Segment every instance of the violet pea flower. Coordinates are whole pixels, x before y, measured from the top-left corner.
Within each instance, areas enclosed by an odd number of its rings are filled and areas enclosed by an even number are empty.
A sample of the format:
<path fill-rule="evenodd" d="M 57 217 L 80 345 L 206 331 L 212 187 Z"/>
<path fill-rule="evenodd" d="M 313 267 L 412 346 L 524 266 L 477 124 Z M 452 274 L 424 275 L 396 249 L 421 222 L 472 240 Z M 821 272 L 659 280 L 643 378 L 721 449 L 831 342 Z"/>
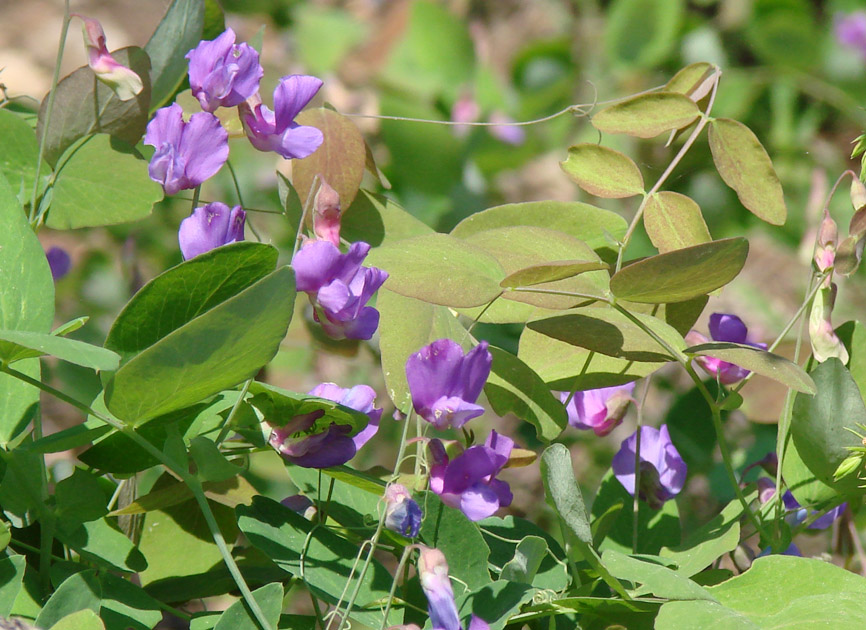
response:
<path fill-rule="evenodd" d="M 63 248 L 56 246 L 51 246 L 46 252 L 46 257 L 48 262 L 52 277 L 55 282 L 68 274 L 71 267 L 71 259 L 69 255 Z"/>
<path fill-rule="evenodd" d="M 386 502 L 385 525 L 388 529 L 413 539 L 418 535 L 423 517 L 423 512 L 417 502 L 413 500 L 407 488 L 400 484 L 391 484 L 386 488 L 384 497 Z"/>
<path fill-rule="evenodd" d="M 607 435 L 617 426 L 621 423 L 629 404 L 633 400 L 631 396 L 635 385 L 633 382 L 623 385 L 575 392 L 566 408 L 568 415 L 568 421 L 571 426 L 584 430 L 592 430 L 599 436 Z M 564 404 L 568 399 L 571 392 L 559 392 L 560 399 Z"/>
<path fill-rule="evenodd" d="M 710 316 L 709 329 L 712 339 L 717 342 L 728 342 L 747 345 L 766 350 L 767 344 L 751 342 L 748 338 L 748 329 L 741 319 L 735 315 L 722 313 L 714 313 Z M 730 385 L 739 381 L 746 377 L 751 371 L 728 362 L 709 356 L 698 356 L 694 359 L 707 373 L 717 378 L 721 384 Z M 691 330 L 686 337 L 686 341 L 691 345 L 698 345 L 710 341 L 698 331 Z"/>
<path fill-rule="evenodd" d="M 330 400 L 368 415 L 369 423 L 363 430 L 353 436 L 348 435 L 351 429 L 348 425 L 340 425 L 333 423 L 324 431 L 313 434 L 308 433 L 314 428 L 315 421 L 325 413 L 320 411 L 294 417 L 282 426 L 273 428 L 268 441 L 285 459 L 299 466 L 307 468 L 326 468 L 341 465 L 353 458 L 357 451 L 378 431 L 382 410 L 374 407 L 375 392 L 371 387 L 364 385 L 355 386 L 349 389 L 342 388 L 332 383 L 322 383 L 311 390 L 308 394 Z"/>
<path fill-rule="evenodd" d="M 192 214 L 181 222 L 178 235 L 180 249 L 184 259 L 187 260 L 220 246 L 244 240 L 244 232 L 245 214 L 239 205 L 231 209 L 227 205 L 220 202 L 214 202 L 205 206 L 197 208 Z"/>
<path fill-rule="evenodd" d="M 837 14 L 834 19 L 835 23 L 835 33 L 837 41 L 843 46 L 857 50 L 866 59 L 866 11 L 857 11 L 849 14 Z"/>
<path fill-rule="evenodd" d="M 189 80 L 192 93 L 198 100 L 203 110 L 212 113 L 219 107 L 235 107 L 257 93 L 264 71 L 259 62 L 259 53 L 246 43 L 235 44 L 236 35 L 230 27 L 214 40 L 201 42 L 184 57 L 189 60 Z"/>
<path fill-rule="evenodd" d="M 640 456 L 640 478 L 639 497 L 645 501 L 654 509 L 659 509 L 663 503 L 677 495 L 683 488 L 687 474 L 687 467 L 671 440 L 667 426 L 662 426 L 660 430 L 649 426 L 643 426 L 639 428 L 641 437 Z M 620 450 L 613 456 L 612 467 L 614 474 L 630 495 L 635 496 L 635 459 L 637 431 L 623 441 Z"/>
<path fill-rule="evenodd" d="M 214 115 L 206 112 L 194 113 L 188 122 L 184 122 L 181 106 L 175 103 L 158 111 L 147 126 L 144 143 L 156 149 L 149 166 L 149 176 L 155 181 L 162 184 L 167 195 L 172 195 L 183 189 L 193 189 L 218 172 L 229 156 L 228 134 Z"/>
<path fill-rule="evenodd" d="M 430 488 L 447 505 L 461 510 L 469 520 L 478 521 L 493 515 L 500 507 L 506 507 L 511 504 L 513 497 L 508 484 L 494 478 L 508 462 L 514 443 L 512 439 L 492 431 L 483 445 L 472 446 L 450 461 L 441 441 L 433 438 L 428 445 L 431 453 Z"/>
<path fill-rule="evenodd" d="M 419 578 L 422 589 L 428 601 L 428 612 L 433 630 L 461 630 L 460 624 L 449 576 L 449 568 L 444 554 L 438 549 L 421 546 L 417 565 Z"/>
<path fill-rule="evenodd" d="M 450 339 L 438 339 L 408 358 L 406 365 L 406 375 L 415 411 L 438 429 L 459 428 L 470 420 L 483 414 L 485 408 L 475 403 L 489 376 L 492 364 L 492 357 L 487 342 L 483 341 L 465 355 L 460 345 Z"/>
<path fill-rule="evenodd" d="M 803 508 L 788 489 L 782 496 L 783 505 L 790 512 L 787 519 L 792 526 L 797 526 L 819 511 Z M 847 502 L 843 502 L 816 519 L 806 527 L 810 529 L 817 530 L 827 529 L 841 516 L 847 507 Z M 775 483 L 770 479 L 763 477 L 757 480 L 759 492 L 759 500 L 763 504 L 772 499 L 775 494 L 776 488 Z"/>
<path fill-rule="evenodd" d="M 116 61 L 108 51 L 104 31 L 99 21 L 78 15 L 84 22 L 83 34 L 88 57 L 88 64 L 95 74 L 97 79 L 112 89 L 118 98 L 122 101 L 130 100 L 140 93 L 144 87 L 142 81 L 137 73 Z"/>
<path fill-rule="evenodd" d="M 492 136 L 505 143 L 517 146 L 523 144 L 526 138 L 526 133 L 523 127 L 515 125 L 515 121 L 503 112 L 497 110 L 490 114 L 489 121 L 495 125 L 489 127 L 489 132 Z"/>
<path fill-rule="evenodd" d="M 346 254 L 342 254 L 337 247 L 328 241 L 309 241 L 293 256 L 292 265 L 295 272 L 297 290 L 307 292 L 314 309 L 315 319 L 321 324 L 326 334 L 335 339 L 370 339 L 378 327 L 379 312 L 366 304 L 389 276 L 386 271 L 373 267 L 365 267 L 361 265 L 370 248 L 367 243 L 359 242 L 353 243 Z"/>
<path fill-rule="evenodd" d="M 315 77 L 303 75 L 292 75 L 281 78 L 273 93 L 274 112 L 254 98 L 241 106 L 240 117 L 248 138 L 252 145 L 257 149 L 264 152 L 273 151 L 287 159 L 307 157 L 317 150 L 323 141 L 323 133 L 315 127 L 298 125 L 294 120 L 301 111 L 312 99 L 323 85 L 322 81 Z"/>

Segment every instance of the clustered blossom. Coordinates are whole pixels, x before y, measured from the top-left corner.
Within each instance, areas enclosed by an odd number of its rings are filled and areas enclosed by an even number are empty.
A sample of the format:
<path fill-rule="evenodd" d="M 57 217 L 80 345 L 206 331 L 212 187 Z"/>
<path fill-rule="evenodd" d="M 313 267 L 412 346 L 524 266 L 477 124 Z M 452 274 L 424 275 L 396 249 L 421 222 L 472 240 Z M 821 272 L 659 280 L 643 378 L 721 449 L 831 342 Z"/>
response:
<path fill-rule="evenodd" d="M 142 81 L 138 74 L 116 61 L 108 51 L 104 31 L 98 20 L 79 16 L 84 22 L 83 34 L 88 57 L 88 64 L 95 74 L 97 79 L 112 89 L 121 101 L 131 100 L 142 91 L 143 87 Z"/>
<path fill-rule="evenodd" d="M 370 248 L 369 244 L 362 242 L 353 243 L 345 255 L 330 241 L 317 240 L 308 242 L 293 256 L 292 265 L 295 272 L 297 290 L 307 293 L 314 308 L 314 316 L 329 336 L 336 339 L 370 339 L 378 327 L 379 313 L 375 308 L 365 305 L 388 278 L 388 272 L 374 267 L 363 267 L 362 263 Z"/>
<path fill-rule="evenodd" d="M 206 112 L 194 113 L 188 122 L 184 122 L 182 108 L 176 103 L 158 110 L 147 127 L 144 144 L 153 146 L 156 150 L 150 162 L 149 169 L 150 178 L 161 184 L 167 194 L 172 195 L 183 189 L 195 188 L 218 172 L 229 157 L 228 134 L 214 115 Z"/>
<path fill-rule="evenodd" d="M 566 408 L 570 425 L 579 429 L 592 430 L 600 437 L 608 434 L 621 423 L 630 402 L 634 402 L 631 396 L 634 388 L 634 382 L 623 385 L 584 391 L 576 391 L 572 397 L 570 392 L 559 392 L 560 399 L 564 404 L 568 401 Z"/>
<path fill-rule="evenodd" d="M 660 430 L 649 426 L 640 426 L 640 479 L 638 491 L 639 497 L 645 501 L 654 509 L 660 508 L 663 503 L 677 495 L 683 488 L 687 473 L 687 467 L 671 440 L 667 426 L 662 426 Z M 635 455 L 637 448 L 637 431 L 623 441 L 620 449 L 612 459 L 613 473 L 630 495 L 635 496 L 635 480 L 636 476 Z"/>
<path fill-rule="evenodd" d="M 471 446 L 452 460 L 450 460 L 441 441 L 437 438 L 431 439 L 428 445 L 431 454 L 430 487 L 446 505 L 460 509 L 471 521 L 479 521 L 492 515 L 501 507 L 506 507 L 511 504 L 513 497 L 508 484 L 494 478 L 508 462 L 514 443 L 511 439 L 492 430 L 484 445 Z"/>
<path fill-rule="evenodd" d="M 189 80 L 192 93 L 198 100 L 203 110 L 211 113 L 220 107 L 235 107 L 258 92 L 259 82 L 264 73 L 259 61 L 258 52 L 246 43 L 235 44 L 236 34 L 229 28 L 213 41 L 201 41 L 197 47 L 187 53 L 186 57 L 189 61 Z"/>
<path fill-rule="evenodd" d="M 390 530 L 411 538 L 417 537 L 420 529 L 423 513 L 418 503 L 413 500 L 407 488 L 403 485 L 394 483 L 389 485 L 386 489 L 384 498 L 386 502 L 385 521 L 385 526 Z"/>
<path fill-rule="evenodd" d="M 452 588 L 450 582 L 448 565 L 444 554 L 438 549 L 421 546 L 417 565 L 419 578 L 422 589 L 428 601 L 428 613 L 433 630 L 462 630 L 457 611 Z M 489 625 L 479 617 L 472 615 L 468 630 L 489 630 Z M 405 630 L 409 630 L 412 625 L 404 626 Z"/>
<path fill-rule="evenodd" d="M 287 460 L 299 466 L 307 468 L 325 468 L 341 465 L 353 458 L 357 451 L 378 431 L 382 410 L 374 406 L 376 392 L 367 385 L 359 385 L 348 389 L 342 388 L 332 383 L 322 383 L 309 392 L 310 395 L 330 400 L 368 415 L 370 421 L 365 428 L 354 436 L 349 436 L 351 426 L 332 423 L 323 431 L 316 433 L 309 433 L 314 429 L 316 421 L 325 413 L 321 410 L 292 418 L 282 425 L 272 429 L 268 442 Z"/>
<path fill-rule="evenodd" d="M 783 504 L 789 513 L 787 519 L 792 526 L 796 526 L 804 522 L 811 516 L 819 512 L 815 510 L 808 510 L 800 505 L 791 492 L 787 490 L 782 497 Z M 816 519 L 807 526 L 808 529 L 817 530 L 827 529 L 841 516 L 847 507 L 847 502 L 843 502 Z M 762 477 L 757 480 L 759 501 L 763 504 L 769 501 L 775 496 L 776 490 L 775 484 L 770 478 Z"/>
<path fill-rule="evenodd" d="M 406 375 L 415 411 L 423 418 L 441 430 L 451 427 L 460 428 L 468 421 L 483 414 L 485 408 L 475 403 L 490 373 L 492 361 L 487 342 L 482 341 L 465 355 L 460 345 L 450 339 L 438 339 L 409 357 L 406 364 Z"/>
<path fill-rule="evenodd" d="M 244 240 L 244 233 L 245 213 L 238 205 L 230 209 L 227 205 L 219 202 L 215 202 L 198 208 L 191 215 L 182 221 L 178 234 L 180 249 L 185 260 L 206 252 L 222 245 Z"/>
<path fill-rule="evenodd" d="M 709 329 L 713 341 L 734 343 L 747 345 L 764 350 L 768 348 L 766 344 L 753 342 L 748 339 L 748 329 L 740 318 L 735 315 L 722 313 L 714 313 L 710 316 Z M 728 385 L 738 382 L 747 376 L 751 371 L 728 362 L 709 356 L 698 356 L 695 360 L 708 373 L 718 379 L 721 384 Z M 693 345 L 706 344 L 709 340 L 699 332 L 691 330 L 686 337 L 686 341 Z"/>

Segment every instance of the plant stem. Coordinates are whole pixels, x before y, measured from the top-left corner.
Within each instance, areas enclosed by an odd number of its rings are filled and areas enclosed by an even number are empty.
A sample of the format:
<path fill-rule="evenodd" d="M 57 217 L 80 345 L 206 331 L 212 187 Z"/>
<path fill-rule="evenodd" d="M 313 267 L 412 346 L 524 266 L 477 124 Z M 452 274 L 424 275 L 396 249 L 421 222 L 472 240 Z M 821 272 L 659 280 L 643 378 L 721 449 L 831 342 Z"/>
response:
<path fill-rule="evenodd" d="M 234 404 L 228 416 L 222 426 L 215 442 L 218 447 L 226 438 L 230 432 L 232 423 L 237 412 L 245 398 L 251 384 L 254 380 L 254 378 L 249 378 L 244 384 L 239 394 L 238 398 Z"/>
<path fill-rule="evenodd" d="M 318 173 L 312 181 L 309 193 L 305 202 L 298 226 L 292 254 L 292 259 L 293 259 L 298 250 L 307 215 L 308 215 L 314 201 L 316 192 L 318 191 L 320 180 Z"/>
<path fill-rule="evenodd" d="M 633 498 L 633 520 L 632 524 L 633 528 L 632 553 L 636 554 L 638 547 L 639 514 L 640 480 L 640 469 L 641 429 L 642 425 L 644 404 L 651 384 L 652 374 L 646 378 L 644 390 L 637 408 L 636 433 L 635 464 L 635 490 Z"/>
<path fill-rule="evenodd" d="M 65 0 L 64 7 L 64 14 L 52 81 L 47 103 L 45 116 L 42 127 L 42 133 L 36 165 L 29 217 L 31 225 L 36 219 L 37 208 L 36 203 L 38 195 L 40 174 L 46 145 L 56 92 L 56 88 L 59 82 L 60 69 L 70 22 L 69 0 Z"/>
<path fill-rule="evenodd" d="M 395 575 L 389 594 L 386 607 L 384 611 L 384 616 L 379 630 L 385 630 L 388 618 L 397 587 L 397 577 L 403 570 L 411 553 L 415 549 L 415 545 L 410 545 L 404 548 L 403 553 L 394 574 Z"/>

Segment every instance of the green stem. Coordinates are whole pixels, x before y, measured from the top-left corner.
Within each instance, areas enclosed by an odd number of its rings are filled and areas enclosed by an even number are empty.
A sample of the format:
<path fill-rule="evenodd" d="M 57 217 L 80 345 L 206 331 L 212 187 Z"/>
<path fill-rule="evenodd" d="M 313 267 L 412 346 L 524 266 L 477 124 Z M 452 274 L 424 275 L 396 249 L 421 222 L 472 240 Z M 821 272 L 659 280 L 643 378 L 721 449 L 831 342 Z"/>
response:
<path fill-rule="evenodd" d="M 227 160 L 226 164 L 229 170 L 235 189 L 238 200 L 238 203 L 245 211 L 246 209 L 242 196 L 235 170 L 230 160 Z M 250 228 L 258 242 L 262 242 L 262 238 L 250 219 L 246 218 L 246 223 Z"/>
<path fill-rule="evenodd" d="M 299 248 L 306 218 L 310 211 L 315 198 L 315 195 L 318 190 L 320 181 L 318 173 L 313 179 L 307 198 L 305 202 L 298 226 L 292 254 L 292 259 L 293 259 Z"/>
<path fill-rule="evenodd" d="M 96 417 L 125 435 L 170 470 L 190 488 L 200 507 L 213 539 L 221 554 L 225 564 L 252 613 L 262 630 L 272 630 L 258 603 L 254 598 L 226 544 L 212 511 L 208 503 L 200 482 L 185 469 L 174 464 L 164 453 L 129 426 L 95 411 L 87 405 L 48 385 L 4 365 L 0 365 L 0 371 L 30 384 L 70 404 L 89 415 Z"/>
<path fill-rule="evenodd" d="M 640 481 L 640 466 L 641 432 L 643 409 L 650 386 L 652 376 L 650 375 L 646 380 L 643 394 L 640 403 L 637 408 L 636 433 L 635 464 L 635 491 L 633 497 L 633 511 L 632 524 L 633 528 L 632 549 L 632 553 L 636 554 L 638 547 L 639 513 Z"/>
<path fill-rule="evenodd" d="M 38 195 L 40 173 L 47 141 L 56 93 L 64 50 L 70 22 L 69 0 L 65 0 L 63 21 L 52 81 L 47 103 L 45 117 L 42 127 L 42 133 L 36 165 L 29 218 L 31 225 L 36 219 L 37 208 L 36 203 Z"/>
<path fill-rule="evenodd" d="M 392 583 L 387 602 L 384 612 L 384 616 L 379 630 L 385 630 L 388 618 L 396 591 L 398 581 L 397 577 L 403 570 L 411 553 L 415 549 L 415 545 L 410 545 L 405 547 L 398 565 L 394 573 L 394 579 Z"/>
<path fill-rule="evenodd" d="M 244 399 L 254 378 L 251 378 L 246 381 L 243 386 L 236 401 L 233 406 L 228 416 L 222 426 L 215 442 L 218 447 L 226 438 L 231 429 L 234 418 Z"/>
<path fill-rule="evenodd" d="M 713 85 L 706 109 L 702 114 L 697 125 L 668 166 L 642 200 L 635 214 L 620 245 L 615 268 L 616 273 L 621 269 L 624 253 L 637 226 L 641 219 L 648 201 L 661 187 L 691 147 L 706 125 L 710 121 L 709 114 L 713 106 L 717 91 L 718 83 L 718 77 Z"/>

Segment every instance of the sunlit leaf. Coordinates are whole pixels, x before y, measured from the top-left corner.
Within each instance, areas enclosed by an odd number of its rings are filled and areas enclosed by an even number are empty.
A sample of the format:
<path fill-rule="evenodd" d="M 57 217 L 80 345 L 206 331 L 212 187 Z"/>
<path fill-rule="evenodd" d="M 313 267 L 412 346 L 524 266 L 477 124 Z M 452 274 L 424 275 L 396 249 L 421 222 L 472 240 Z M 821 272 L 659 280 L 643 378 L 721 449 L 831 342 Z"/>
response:
<path fill-rule="evenodd" d="M 810 376 L 798 365 L 783 357 L 752 346 L 726 342 L 711 342 L 687 348 L 685 353 L 700 356 L 709 356 L 729 362 L 781 383 L 796 391 L 811 394 L 816 393 L 815 384 Z"/>
<path fill-rule="evenodd" d="M 625 134 L 641 138 L 652 138 L 666 131 L 678 129 L 688 126 L 699 116 L 700 112 L 694 101 L 687 96 L 673 92 L 652 92 L 624 100 L 609 106 L 592 117 L 592 124 L 600 131 L 604 133 Z"/>
<path fill-rule="evenodd" d="M 644 210 L 644 226 L 654 246 L 662 253 L 710 242 L 711 238 L 699 206 L 691 198 L 675 192 L 663 191 L 650 196 Z"/>
<path fill-rule="evenodd" d="M 561 165 L 564 172 L 582 188 L 591 194 L 606 198 L 623 198 L 643 194 L 644 188 L 643 178 L 637 166 L 628 156 L 609 148 L 589 143 L 583 143 L 569 148 L 568 157 Z"/>

